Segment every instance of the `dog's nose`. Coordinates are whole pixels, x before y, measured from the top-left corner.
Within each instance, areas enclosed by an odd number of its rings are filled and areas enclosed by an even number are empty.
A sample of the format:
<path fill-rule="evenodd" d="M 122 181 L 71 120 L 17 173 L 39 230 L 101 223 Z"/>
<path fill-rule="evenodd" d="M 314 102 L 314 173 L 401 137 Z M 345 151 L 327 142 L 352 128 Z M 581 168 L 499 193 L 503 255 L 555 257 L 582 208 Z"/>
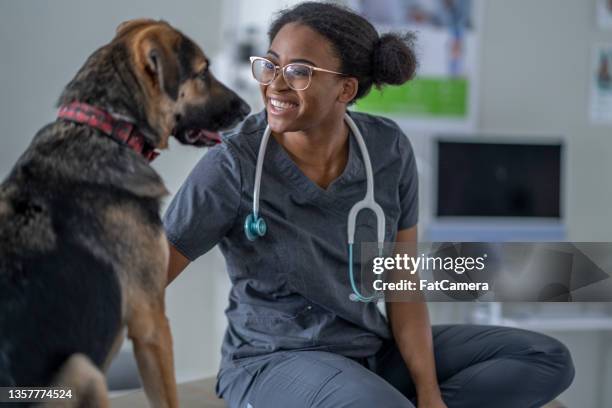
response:
<path fill-rule="evenodd" d="M 234 101 L 234 109 L 237 110 L 241 117 L 244 118 L 249 114 L 251 110 L 249 105 L 243 100 L 242 99 L 238 99 Z"/>

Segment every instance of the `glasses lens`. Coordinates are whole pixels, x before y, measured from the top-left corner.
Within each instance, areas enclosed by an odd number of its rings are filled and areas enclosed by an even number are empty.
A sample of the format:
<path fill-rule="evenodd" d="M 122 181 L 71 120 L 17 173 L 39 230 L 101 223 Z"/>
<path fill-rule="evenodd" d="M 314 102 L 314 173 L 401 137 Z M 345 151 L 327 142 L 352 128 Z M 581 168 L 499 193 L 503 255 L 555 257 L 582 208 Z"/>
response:
<path fill-rule="evenodd" d="M 264 59 L 255 59 L 252 63 L 252 73 L 255 80 L 263 84 L 267 84 L 271 83 L 274 79 L 275 73 L 275 65 L 268 61 Z"/>
<path fill-rule="evenodd" d="M 284 76 L 287 82 L 288 86 L 295 90 L 303 90 L 307 88 L 310 83 L 312 70 L 308 66 L 299 64 L 290 64 L 285 67 L 284 72 Z"/>

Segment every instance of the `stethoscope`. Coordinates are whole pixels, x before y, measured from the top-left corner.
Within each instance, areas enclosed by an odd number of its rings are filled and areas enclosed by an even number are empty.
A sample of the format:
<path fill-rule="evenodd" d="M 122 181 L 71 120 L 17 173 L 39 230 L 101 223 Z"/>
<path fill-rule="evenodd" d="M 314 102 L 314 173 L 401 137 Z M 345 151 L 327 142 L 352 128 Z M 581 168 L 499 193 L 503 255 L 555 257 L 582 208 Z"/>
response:
<path fill-rule="evenodd" d="M 362 135 L 356 124 L 346 112 L 344 118 L 356 139 L 365 165 L 367 189 L 364 199 L 353 205 L 349 212 L 348 219 L 349 279 L 353 293 L 349 297 L 352 301 L 373 302 L 381 298 L 381 294 L 377 292 L 370 296 L 364 296 L 359 290 L 355 282 L 353 267 L 353 247 L 355 235 L 356 218 L 359 212 L 365 209 L 369 209 L 376 215 L 377 223 L 377 237 L 379 254 L 381 255 L 384 247 L 385 217 L 382 207 L 374 199 L 374 178 L 369 154 Z M 253 241 L 267 233 L 267 225 L 265 221 L 259 214 L 259 202 L 261 178 L 266 149 L 272 130 L 267 126 L 264 132 L 260 145 L 257 158 L 253 198 L 253 212 L 246 217 L 244 225 L 245 234 L 248 240 Z"/>

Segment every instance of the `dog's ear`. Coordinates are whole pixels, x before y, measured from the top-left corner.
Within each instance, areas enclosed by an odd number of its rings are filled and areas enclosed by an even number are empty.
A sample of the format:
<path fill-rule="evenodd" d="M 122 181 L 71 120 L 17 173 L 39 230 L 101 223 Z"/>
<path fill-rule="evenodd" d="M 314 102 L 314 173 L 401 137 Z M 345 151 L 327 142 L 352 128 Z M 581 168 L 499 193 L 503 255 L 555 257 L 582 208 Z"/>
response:
<path fill-rule="evenodd" d="M 170 39 L 158 33 L 153 32 L 142 41 L 140 48 L 141 57 L 146 71 L 153 83 L 158 85 L 160 90 L 169 95 L 172 99 L 176 100 L 178 95 L 179 83 L 179 69 L 178 52 Z"/>
<path fill-rule="evenodd" d="M 165 21 L 142 18 L 127 21 L 120 24 L 116 30 L 116 40 L 124 41 L 131 46 L 138 64 L 143 69 L 149 80 L 162 91 L 168 94 L 173 99 L 177 99 L 179 84 L 178 39 L 181 35 Z"/>
<path fill-rule="evenodd" d="M 160 89 L 164 90 L 171 98 L 176 100 L 178 95 L 179 81 L 179 66 L 176 51 L 169 49 L 161 44 L 156 44 L 150 43 L 148 48 L 146 51 L 147 65 L 150 72 L 157 77 Z"/>
<path fill-rule="evenodd" d="M 119 24 L 116 29 L 116 36 L 120 36 L 139 26 L 144 26 L 157 23 L 155 20 L 146 18 L 139 18 L 125 21 Z"/>

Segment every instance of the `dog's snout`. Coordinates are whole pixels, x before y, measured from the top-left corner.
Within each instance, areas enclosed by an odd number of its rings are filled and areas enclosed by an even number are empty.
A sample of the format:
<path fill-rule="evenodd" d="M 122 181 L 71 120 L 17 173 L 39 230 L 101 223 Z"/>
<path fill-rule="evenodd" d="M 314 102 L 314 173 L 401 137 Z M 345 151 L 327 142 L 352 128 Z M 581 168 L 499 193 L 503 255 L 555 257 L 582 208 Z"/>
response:
<path fill-rule="evenodd" d="M 241 118 L 245 118 L 250 112 L 251 110 L 249 105 L 243 100 L 239 98 L 238 98 L 233 101 L 232 105 L 232 109 L 236 111 L 240 114 Z"/>

